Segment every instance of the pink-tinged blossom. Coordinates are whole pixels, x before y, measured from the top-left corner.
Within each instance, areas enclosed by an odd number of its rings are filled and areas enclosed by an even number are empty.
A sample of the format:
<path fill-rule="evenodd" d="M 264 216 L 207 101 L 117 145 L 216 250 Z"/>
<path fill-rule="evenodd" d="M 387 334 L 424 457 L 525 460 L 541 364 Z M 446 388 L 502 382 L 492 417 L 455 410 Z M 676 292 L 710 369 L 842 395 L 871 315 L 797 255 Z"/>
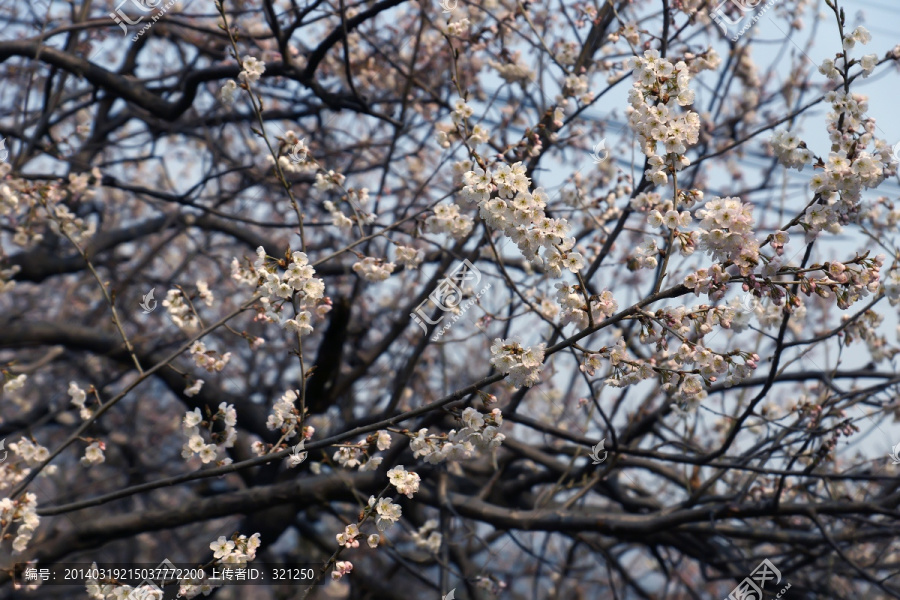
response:
<path fill-rule="evenodd" d="M 349 574 L 352 571 L 353 567 L 352 563 L 349 561 L 337 561 L 331 574 L 332 580 L 337 580 L 344 576 Z"/>

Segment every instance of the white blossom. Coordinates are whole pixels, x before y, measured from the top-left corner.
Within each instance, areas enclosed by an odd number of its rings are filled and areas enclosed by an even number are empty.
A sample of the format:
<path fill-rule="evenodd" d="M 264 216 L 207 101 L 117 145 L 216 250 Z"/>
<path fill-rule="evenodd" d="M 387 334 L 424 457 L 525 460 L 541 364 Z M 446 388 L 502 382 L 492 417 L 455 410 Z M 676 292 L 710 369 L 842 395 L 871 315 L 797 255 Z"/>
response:
<path fill-rule="evenodd" d="M 509 374 L 510 383 L 515 387 L 530 387 L 540 380 L 541 369 L 544 357 L 544 343 L 531 347 L 524 347 L 516 340 L 510 339 L 504 340 L 496 338 L 490 349 L 492 355 L 491 364 L 503 373 Z"/>
<path fill-rule="evenodd" d="M 377 282 L 386 280 L 393 271 L 395 267 L 394 263 L 387 262 L 371 257 L 366 257 L 353 265 L 353 271 L 357 273 L 368 281 Z"/>
<path fill-rule="evenodd" d="M 239 74 L 239 79 L 243 82 L 247 82 L 254 83 L 259 80 L 261 74 L 265 72 L 265 64 L 252 56 L 243 59 L 243 69 Z"/>
<path fill-rule="evenodd" d="M 80 459 L 81 465 L 88 467 L 97 464 L 103 463 L 105 460 L 105 456 L 103 451 L 105 446 L 100 442 L 93 442 L 86 448 L 84 456 Z"/>
<path fill-rule="evenodd" d="M 204 380 L 202 379 L 197 379 L 189 386 L 185 388 L 184 392 L 185 396 L 190 397 L 196 396 L 201 390 Z"/>
<path fill-rule="evenodd" d="M 407 472 L 402 465 L 391 469 L 387 473 L 390 483 L 395 486 L 399 493 L 404 494 L 409 498 L 413 498 L 414 493 L 418 492 L 420 479 L 417 473 L 411 472 Z"/>

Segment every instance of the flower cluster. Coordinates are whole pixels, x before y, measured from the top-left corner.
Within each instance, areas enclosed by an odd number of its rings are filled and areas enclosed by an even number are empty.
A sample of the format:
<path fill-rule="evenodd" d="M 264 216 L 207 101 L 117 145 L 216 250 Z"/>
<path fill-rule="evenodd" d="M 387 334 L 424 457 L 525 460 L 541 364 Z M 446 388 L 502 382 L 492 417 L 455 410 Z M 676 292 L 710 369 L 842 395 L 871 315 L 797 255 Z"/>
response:
<path fill-rule="evenodd" d="M 338 450 L 332 457 L 337 463 L 346 468 L 353 468 L 357 467 L 361 471 L 373 471 L 377 469 L 383 460 L 383 456 L 370 455 L 367 450 L 371 445 L 372 440 L 370 435 L 370 437 L 355 444 L 342 446 Z M 382 449 L 382 445 L 380 441 L 377 448 Z"/>
<path fill-rule="evenodd" d="M 229 105 L 233 103 L 238 89 L 237 83 L 233 80 L 227 80 L 219 92 L 219 97 L 222 102 Z"/>
<path fill-rule="evenodd" d="M 491 133 L 487 128 L 480 124 L 476 124 L 469 129 L 468 120 L 474 113 L 473 109 L 462 99 L 457 99 L 454 105 L 454 109 L 451 113 L 452 124 L 440 123 L 436 125 L 436 139 L 441 148 L 449 148 L 453 142 L 464 139 L 468 134 L 468 143 L 474 147 L 485 143 L 490 139 Z"/>
<path fill-rule="evenodd" d="M 689 211 L 678 211 L 674 209 L 667 209 L 664 215 L 659 209 L 655 209 L 649 212 L 648 223 L 651 227 L 660 228 L 664 226 L 670 230 L 683 229 L 689 227 L 692 222 L 692 218 Z"/>
<path fill-rule="evenodd" d="M 92 220 L 88 222 L 72 213 L 67 206 L 86 203 L 92 200 L 96 193 L 96 189 L 103 176 L 97 167 L 89 173 L 70 173 L 67 181 L 59 180 L 44 184 L 38 184 L 31 180 L 10 176 L 12 166 L 6 162 L 0 162 L 0 215 L 14 233 L 9 240 L 14 244 L 28 248 L 44 239 L 42 229 L 44 225 L 55 234 L 65 233 L 75 243 L 83 246 L 96 231 L 96 223 Z M 16 272 L 15 267 L 3 271 L 2 278 L 7 279 Z"/>
<path fill-rule="evenodd" d="M 885 142 L 876 139 L 871 132 L 875 127 L 874 120 L 865 116 L 868 106 L 867 98 L 859 94 L 849 94 L 841 90 L 828 92 L 824 98 L 832 104 L 832 111 L 827 116 L 829 136 L 833 145 L 838 148 L 829 155 L 823 174 L 817 174 L 821 180 L 814 177 L 810 184 L 815 192 L 838 191 L 854 200 L 858 200 L 861 189 L 878 187 L 887 175 L 893 173 L 891 149 Z M 876 150 L 875 155 L 864 150 L 870 143 L 874 143 Z"/>
<path fill-rule="evenodd" d="M 28 466 L 35 466 L 40 464 L 49 458 L 50 454 L 49 449 L 41 445 L 28 439 L 23 437 L 16 443 L 9 444 L 9 449 L 19 456 Z M 52 473 L 43 473 L 48 475 Z M 43 472 L 46 472 L 46 467 Z"/>
<path fill-rule="evenodd" d="M 419 475 L 413 472 L 406 472 L 404 466 L 400 465 L 389 470 L 387 473 L 390 483 L 397 489 L 399 493 L 404 494 L 411 499 L 418 490 L 420 481 Z"/>
<path fill-rule="evenodd" d="M 664 185 L 668 180 L 666 169 L 680 170 L 691 164 L 685 153 L 688 145 L 696 144 L 699 138 L 700 118 L 696 112 L 689 111 L 680 116 L 675 113 L 675 106 L 690 106 L 694 100 L 694 92 L 690 89 L 691 69 L 685 61 L 679 61 L 674 64 L 660 56 L 658 50 L 650 49 L 645 52 L 643 57 L 635 56 L 632 60 L 633 75 L 635 80 L 629 94 L 628 120 L 641 142 L 643 151 L 649 158 L 648 178 L 657 185 Z M 664 157 L 657 154 L 657 143 L 664 144 Z"/>
<path fill-rule="evenodd" d="M 200 326 L 200 322 L 193 310 L 184 297 L 183 292 L 179 289 L 170 289 L 162 303 L 174 323 L 181 329 L 189 332 L 197 330 Z"/>
<path fill-rule="evenodd" d="M 654 239 L 650 238 L 645 238 L 647 239 L 636 247 L 634 253 L 629 259 L 627 263 L 628 268 L 633 271 L 641 269 L 652 269 L 656 268 L 658 261 L 659 250 Z"/>
<path fill-rule="evenodd" d="M 664 384 L 664 389 L 669 392 L 675 401 L 670 406 L 671 411 L 677 418 L 685 420 L 693 414 L 701 402 L 708 395 L 703 386 L 702 379 L 696 376 L 687 376 L 679 381 L 679 383 L 672 383 Z"/>
<path fill-rule="evenodd" d="M 80 388 L 73 380 L 69 384 L 68 393 L 71 397 L 71 403 L 78 407 L 80 412 L 80 417 L 84 420 L 89 419 L 92 415 L 91 410 L 86 407 L 85 404 L 87 396 L 85 391 Z"/>
<path fill-rule="evenodd" d="M 353 265 L 353 271 L 361 276 L 368 281 L 377 282 L 383 281 L 389 278 L 395 267 L 394 263 L 388 262 L 371 257 L 366 257 Z"/>
<path fill-rule="evenodd" d="M 255 83 L 265 71 L 265 63 L 251 56 L 243 59 L 243 68 L 237 77 L 241 82 L 241 87 L 245 87 L 251 83 Z M 232 104 L 239 85 L 233 80 L 228 80 L 224 85 L 220 91 L 220 98 L 224 104 Z"/>
<path fill-rule="evenodd" d="M 471 217 L 461 214 L 457 205 L 453 204 L 441 204 L 434 207 L 434 214 L 426 218 L 425 225 L 427 232 L 439 234 L 446 233 L 458 240 L 464 238 L 471 230 L 473 226 L 473 221 Z"/>
<path fill-rule="evenodd" d="M 411 534 L 411 538 L 416 546 L 424 549 L 431 554 L 438 554 L 442 543 L 442 535 L 436 530 L 438 526 L 438 521 L 434 519 L 428 519 L 419 529 Z"/>
<path fill-rule="evenodd" d="M 535 75 L 533 71 L 526 66 L 519 63 L 520 55 L 520 51 L 515 51 L 509 54 L 509 62 L 505 63 L 501 63 L 493 60 L 488 61 L 488 65 L 497 71 L 498 75 L 508 83 L 519 83 L 524 85 L 535 79 Z"/>
<path fill-rule="evenodd" d="M 570 74 L 565 79 L 563 87 L 563 92 L 564 96 L 574 97 L 578 97 L 579 101 L 585 104 L 589 104 L 594 99 L 594 94 L 589 91 L 589 81 L 586 75 L 578 75 Z"/>
<path fill-rule="evenodd" d="M 267 422 L 267 428 L 271 430 L 280 430 L 284 438 L 288 440 L 296 436 L 300 417 L 299 412 L 295 405 L 295 403 L 299 397 L 298 392 L 294 390 L 287 390 L 273 406 L 272 411 L 268 417 Z"/>
<path fill-rule="evenodd" d="M 891 306 L 897 306 L 900 302 L 900 269 L 894 269 L 891 270 L 884 282 L 884 291 L 888 299 Z"/>
<path fill-rule="evenodd" d="M 204 383 L 204 379 L 196 379 L 192 384 L 186 387 L 184 391 L 184 395 L 188 397 L 193 397 L 197 395 L 201 390 Z"/>
<path fill-rule="evenodd" d="M 774 132 L 769 141 L 776 156 L 782 164 L 789 168 L 800 170 L 813 161 L 815 156 L 807 147 L 805 142 L 801 140 L 798 136 L 785 130 L 778 130 Z"/>
<path fill-rule="evenodd" d="M 753 233 L 754 220 L 752 215 L 753 205 L 749 203 L 744 203 L 738 198 L 717 198 L 705 204 L 703 209 L 696 214 L 703 219 L 700 223 L 701 230 L 700 237 L 701 245 L 717 261 L 731 260 L 740 270 L 743 275 L 748 275 L 759 262 L 759 244 Z"/>
<path fill-rule="evenodd" d="M 415 436 L 411 436 L 410 447 L 415 458 L 422 458 L 427 463 L 436 464 L 446 460 L 451 461 L 467 460 L 475 456 L 476 450 L 486 450 L 499 447 L 506 437 L 499 431 L 502 421 L 501 409 L 496 408 L 487 414 L 482 414 L 472 407 L 466 407 L 461 416 L 464 426 L 461 430 L 452 429 L 445 438 L 441 436 L 429 436 L 427 428 L 420 429 Z"/>
<path fill-rule="evenodd" d="M 860 340 L 865 342 L 873 361 L 878 362 L 892 359 L 896 354 L 900 353 L 900 349 L 890 346 L 884 336 L 879 333 L 885 317 L 872 310 L 866 310 L 862 316 L 847 324 L 850 319 L 850 315 L 842 315 L 842 322 L 847 325 L 843 332 L 845 337 L 845 345 Z"/>
<path fill-rule="evenodd" d="M 604 347 L 597 352 L 585 354 L 580 370 L 592 376 L 603 363 L 602 359 L 607 359 L 613 368 L 612 374 L 603 382 L 613 387 L 624 387 L 654 377 L 656 372 L 649 363 L 628 357 L 625 341 L 620 338 L 616 344 L 610 347 Z"/>
<path fill-rule="evenodd" d="M 322 192 L 337 191 L 343 189 L 343 185 L 347 178 L 342 174 L 333 170 L 329 170 L 326 172 L 317 172 L 315 180 L 314 187 L 317 191 Z"/>
<path fill-rule="evenodd" d="M 89 241 L 96 231 L 96 225 L 93 221 L 85 225 L 84 220 L 75 216 L 66 205 L 60 203 L 52 207 L 48 223 L 50 230 L 56 233 L 62 233 L 78 245 L 82 245 Z"/>
<path fill-rule="evenodd" d="M 190 346 L 189 350 L 194 361 L 197 366 L 203 368 L 209 372 L 221 372 L 230 360 L 231 356 L 230 352 L 221 355 L 214 350 L 208 349 L 204 343 L 198 340 Z"/>
<path fill-rule="evenodd" d="M 381 498 L 376 501 L 375 496 L 370 496 L 368 502 L 368 506 L 370 510 L 374 508 L 376 515 L 376 526 L 379 531 L 385 531 L 398 522 L 402 514 L 401 506 L 393 503 L 389 498 Z"/>
<path fill-rule="evenodd" d="M 363 206 L 367 205 L 369 201 L 368 188 L 348 188 L 345 194 L 341 196 L 341 200 L 350 204 L 354 213 L 348 217 L 332 200 L 325 200 L 322 204 L 332 217 L 332 224 L 346 234 L 351 232 L 354 223 L 358 222 L 362 225 L 367 225 L 375 222 L 375 215 L 364 211 Z M 328 175 L 317 174 L 316 188 L 322 191 L 327 191 L 341 187 L 345 177 L 329 170 Z"/>
<path fill-rule="evenodd" d="M 324 280 L 314 277 L 315 269 L 311 266 L 305 253 L 287 251 L 285 256 L 291 260 L 268 261 L 264 248 L 260 246 L 257 250 L 257 258 L 252 269 L 242 267 L 235 258 L 232 262 L 232 278 L 240 282 L 258 286 L 267 295 L 259 300 L 263 307 L 258 318 L 277 323 L 284 328 L 302 335 L 306 335 L 312 332 L 312 310 L 320 318 L 331 309 L 330 303 L 324 299 Z M 298 311 L 294 319 L 284 319 L 281 310 L 283 303 L 292 297 L 297 300 Z M 284 274 L 279 274 L 278 269 L 279 265 L 285 266 Z"/>
<path fill-rule="evenodd" d="M 835 261 L 825 262 L 821 267 L 822 276 L 813 278 L 801 278 L 800 290 L 807 295 L 814 293 L 824 298 L 828 298 L 834 294 L 838 308 L 845 310 L 858 301 L 878 291 L 881 286 L 880 276 L 880 270 L 886 258 L 882 253 L 871 258 L 866 254 L 843 263 Z"/>
<path fill-rule="evenodd" d="M 28 492 L 15 501 L 8 498 L 0 498 L 0 520 L 4 525 L 4 532 L 8 531 L 12 523 L 19 523 L 12 544 L 13 554 L 24 552 L 34 533 L 39 524 L 40 519 L 36 512 L 37 506 L 36 494 Z"/>
<path fill-rule="evenodd" d="M 300 139 L 293 130 L 287 130 L 282 138 L 279 138 L 283 143 L 281 150 L 284 153 L 277 157 L 277 162 L 282 172 L 291 173 L 305 173 L 314 172 L 319 168 L 316 161 L 310 157 L 310 149 L 306 142 L 306 138 Z M 268 164 L 274 166 L 276 159 L 271 154 L 267 154 L 264 159 Z"/>
<path fill-rule="evenodd" d="M 337 561 L 331 574 L 332 580 L 337 580 L 344 576 L 348 574 L 352 571 L 353 567 L 352 563 L 349 561 Z"/>
<path fill-rule="evenodd" d="M 255 83 L 265 71 L 265 66 L 263 62 L 251 56 L 243 59 L 243 68 L 238 77 L 242 83 Z M 232 84 L 232 90 L 233 88 L 233 81 L 229 80 L 228 84 Z"/>
<path fill-rule="evenodd" d="M 105 447 L 105 443 L 97 441 L 93 441 L 85 450 L 85 455 L 81 457 L 80 462 L 83 466 L 88 467 L 105 462 L 105 457 L 104 453 Z"/>
<path fill-rule="evenodd" d="M 18 395 L 17 393 L 23 388 L 27 378 L 27 374 L 20 374 L 15 377 L 13 377 L 6 381 L 3 386 L 3 394 L 8 397 L 13 397 Z"/>
<path fill-rule="evenodd" d="M 356 538 L 361 534 L 357 524 L 351 523 L 345 527 L 344 531 L 336 535 L 336 540 L 339 546 L 342 546 L 346 548 L 359 548 L 359 543 Z"/>
<path fill-rule="evenodd" d="M 8 292 L 15 288 L 16 282 L 11 278 L 22 269 L 19 265 L 14 265 L 7 269 L 0 269 L 0 294 Z"/>
<path fill-rule="evenodd" d="M 248 82 L 253 83 L 259 80 L 261 74 L 265 72 L 265 64 L 252 56 L 244 59 L 243 62 L 243 69 L 239 75 L 239 79 L 244 82 Z"/>
<path fill-rule="evenodd" d="M 708 294 L 710 298 L 717 299 L 724 297 L 727 284 L 731 277 L 719 264 L 715 264 L 708 269 L 703 268 L 691 273 L 684 278 L 684 285 L 689 289 L 693 290 L 698 297 L 701 293 Z"/>
<path fill-rule="evenodd" d="M 877 187 L 888 177 L 896 174 L 896 165 L 892 156 L 892 149 L 885 141 L 874 137 L 875 121 L 865 116 L 868 106 L 866 97 L 839 89 L 827 93 L 825 99 L 832 104 L 832 111 L 827 114 L 827 126 L 832 147 L 827 159 L 818 163 L 821 168 L 810 179 L 810 187 L 817 195 L 816 203 L 808 207 L 800 222 L 806 233 L 806 242 L 811 243 L 822 230 L 837 234 L 841 231 L 841 227 L 859 218 L 861 193 L 863 189 Z M 786 166 L 798 166 L 793 145 L 798 142 L 788 134 L 776 133 L 772 141 L 775 152 Z"/>
<path fill-rule="evenodd" d="M 517 162 L 512 165 L 501 164 L 493 170 L 479 168 L 466 172 L 463 176 L 464 186 L 461 191 L 463 201 L 478 203 L 480 215 L 490 227 L 500 230 L 514 241 L 525 258 L 538 266 L 543 266 L 551 276 L 559 277 L 563 267 L 575 273 L 584 267 L 584 260 L 580 253 L 571 251 L 575 244 L 575 238 L 569 236 L 570 227 L 567 220 L 547 217 L 544 210 L 549 198 L 542 187 L 529 192 L 531 181 L 526 175 L 526 168 L 522 162 Z M 543 247 L 543 256 L 538 255 Z"/>
<path fill-rule="evenodd" d="M 872 37 L 869 31 L 864 26 L 858 26 L 850 33 L 843 37 L 842 43 L 844 50 L 849 50 L 855 47 L 856 42 L 866 45 L 871 41 Z"/>
<path fill-rule="evenodd" d="M 215 299 L 213 294 L 210 290 L 205 280 L 199 280 L 195 283 L 198 289 L 198 296 L 204 303 L 207 307 L 211 307 L 214 303 Z"/>
<path fill-rule="evenodd" d="M 563 283 L 556 283 L 557 290 L 556 299 L 562 310 L 560 318 L 560 325 L 574 323 L 579 330 L 586 328 L 589 324 L 588 309 L 585 296 L 580 285 L 570 285 Z M 618 305 L 610 291 L 604 290 L 601 294 L 590 297 L 591 315 L 593 322 L 597 323 L 613 315 L 618 309 Z"/>
<path fill-rule="evenodd" d="M 10 488 L 17 485 L 26 477 L 30 474 L 31 469 L 15 463 L 11 461 L 5 461 L 0 464 L 0 490 Z M 39 476 L 45 476 L 46 470 L 56 471 L 56 465 L 48 465 L 41 473 Z"/>
<path fill-rule="evenodd" d="M 395 248 L 397 264 L 411 268 L 416 268 L 421 264 L 424 259 L 424 250 L 408 246 L 398 246 Z"/>
<path fill-rule="evenodd" d="M 359 523 L 350 523 L 340 532 L 335 535 L 336 543 L 342 548 L 358 548 L 361 533 L 359 527 L 368 517 L 374 514 L 377 529 L 382 532 L 392 527 L 401 517 L 402 511 L 400 506 L 393 503 L 390 498 L 384 497 L 376 499 L 375 496 L 370 496 L 365 510 L 361 513 Z M 401 465 L 388 471 L 389 480 L 400 492 L 412 498 L 414 493 L 418 491 L 420 479 L 416 473 L 409 472 Z M 349 561 L 338 561 L 331 577 L 338 579 L 352 571 L 353 566 Z M 386 449 L 390 442 L 388 432 L 380 432 L 376 437 L 380 449 Z M 371 548 L 376 548 L 380 542 L 380 535 L 372 534 L 367 537 L 367 545 Z"/>
<path fill-rule="evenodd" d="M 15 189 L 6 183 L 0 184 L 0 217 L 5 217 L 14 214 L 20 205 L 19 194 L 16 189 Z M 9 169 L 3 169 L 7 171 Z"/>
<path fill-rule="evenodd" d="M 544 358 L 544 344 L 526 348 L 519 342 L 513 339 L 504 340 L 497 337 L 493 343 L 490 349 L 492 355 L 491 364 L 503 373 L 508 374 L 511 385 L 516 388 L 533 386 L 540 378 L 540 373 Z"/>
<path fill-rule="evenodd" d="M 342 212 L 332 201 L 328 200 L 323 202 L 323 206 L 330 214 L 332 218 L 332 225 L 337 227 L 346 234 L 350 232 L 353 226 L 353 220 Z"/>
<path fill-rule="evenodd" d="M 209 548 L 214 552 L 213 557 L 220 560 L 220 564 L 245 564 L 249 561 L 255 558 L 256 551 L 260 545 L 260 533 L 255 533 L 249 539 L 242 535 L 233 539 L 227 539 L 222 535 L 215 542 L 210 543 Z"/>
<path fill-rule="evenodd" d="M 237 418 L 234 406 L 221 402 L 217 412 L 208 420 L 204 420 L 199 407 L 185 414 L 182 424 L 183 432 L 189 439 L 183 446 L 182 455 L 186 460 L 191 458 L 194 454 L 198 454 L 204 464 L 216 460 L 219 448 L 227 449 L 233 447 L 237 438 L 236 423 Z M 201 433 L 201 427 L 207 428 L 212 443 L 206 443 Z M 219 432 L 212 432 L 214 422 L 220 420 L 224 424 Z M 217 465 L 224 465 L 231 464 L 231 459 L 227 457 L 217 461 Z"/>
<path fill-rule="evenodd" d="M 450 22 L 446 24 L 445 33 L 451 37 L 463 37 L 468 33 L 470 22 L 468 18 L 464 18 L 459 20 Z"/>
<path fill-rule="evenodd" d="M 556 60 L 561 64 L 566 66 L 573 65 L 576 61 L 579 54 L 580 47 L 578 43 L 574 41 L 562 41 L 558 40 L 554 45 Z"/>
<path fill-rule="evenodd" d="M 716 352 L 699 344 L 692 344 L 682 343 L 678 349 L 671 357 L 671 362 L 668 366 L 677 367 L 688 365 L 694 365 L 703 381 L 716 382 L 720 375 L 728 373 L 724 384 L 729 387 L 749 377 L 758 365 L 760 358 L 758 354 L 739 351 L 726 354 Z M 680 389 L 693 392 L 693 382 L 686 389 L 683 382 Z M 737 363 L 736 357 L 740 358 L 743 362 Z"/>
<path fill-rule="evenodd" d="M 4 381 L 2 391 L 2 395 L 5 401 L 10 402 L 23 409 L 27 408 L 28 404 L 24 392 L 24 385 L 27 380 L 27 374 L 20 374 L 14 377 L 7 371 L 3 369 L 0 381 Z"/>

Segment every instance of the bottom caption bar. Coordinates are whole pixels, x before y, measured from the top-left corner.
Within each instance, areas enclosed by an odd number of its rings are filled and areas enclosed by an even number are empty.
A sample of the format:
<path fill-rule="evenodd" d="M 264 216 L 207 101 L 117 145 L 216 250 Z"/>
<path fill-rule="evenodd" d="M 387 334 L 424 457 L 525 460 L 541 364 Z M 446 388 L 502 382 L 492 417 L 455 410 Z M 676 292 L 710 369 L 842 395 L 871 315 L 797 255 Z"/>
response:
<path fill-rule="evenodd" d="M 13 577 L 15 584 L 20 586 L 39 585 L 84 585 L 92 583 L 100 585 L 156 586 L 160 588 L 181 584 L 238 585 L 275 585 L 279 584 L 308 585 L 313 584 L 322 568 L 322 563 L 277 564 L 267 563 L 223 564 L 208 566 L 196 566 L 176 565 L 167 559 L 160 563 L 57 563 L 46 567 L 33 564 L 15 563 Z M 324 576 L 318 583 L 324 583 Z"/>

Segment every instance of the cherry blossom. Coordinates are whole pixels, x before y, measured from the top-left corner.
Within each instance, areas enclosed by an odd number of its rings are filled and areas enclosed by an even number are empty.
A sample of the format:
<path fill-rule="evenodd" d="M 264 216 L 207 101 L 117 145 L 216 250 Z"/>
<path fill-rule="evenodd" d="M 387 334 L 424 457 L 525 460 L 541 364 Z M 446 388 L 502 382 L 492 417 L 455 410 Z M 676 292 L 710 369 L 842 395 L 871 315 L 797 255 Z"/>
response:
<path fill-rule="evenodd" d="M 116 14 L 92 4 L 75 21 L 59 2 L 0 6 L 14 42 L 0 42 L 10 98 L 0 150 L 0 298 L 5 318 L 0 339 L 0 546 L 37 568 L 83 556 L 104 565 L 127 548 L 139 564 L 169 557 L 217 568 L 248 564 L 263 548 L 261 535 L 231 534 L 242 523 L 265 520 L 266 555 L 280 562 L 314 563 L 314 581 L 297 587 L 297 597 L 379 597 L 387 587 L 414 598 L 466 592 L 496 599 L 525 579 L 533 597 L 706 597 L 736 596 L 761 556 L 783 571 L 785 585 L 840 599 L 900 593 L 892 579 L 891 503 L 900 407 L 895 362 L 900 352 L 900 258 L 899 139 L 890 138 L 890 100 L 900 48 L 870 23 L 888 22 L 884 6 L 850 6 L 845 0 L 711 3 L 699 0 L 541 3 L 501 0 L 425 3 L 216 3 L 213 11 Z M 85 580 L 87 595 L 98 600 L 161 599 L 155 585 Z M 221 583 L 202 578 L 164 586 L 184 599 L 213 595 Z M 76 50 L 56 51 L 61 31 Z"/>
<path fill-rule="evenodd" d="M 530 387 L 539 381 L 544 355 L 544 343 L 531 347 L 523 347 L 519 341 L 510 339 L 504 340 L 497 337 L 491 347 L 491 363 L 502 372 L 510 375 L 510 384 L 514 387 Z"/>

